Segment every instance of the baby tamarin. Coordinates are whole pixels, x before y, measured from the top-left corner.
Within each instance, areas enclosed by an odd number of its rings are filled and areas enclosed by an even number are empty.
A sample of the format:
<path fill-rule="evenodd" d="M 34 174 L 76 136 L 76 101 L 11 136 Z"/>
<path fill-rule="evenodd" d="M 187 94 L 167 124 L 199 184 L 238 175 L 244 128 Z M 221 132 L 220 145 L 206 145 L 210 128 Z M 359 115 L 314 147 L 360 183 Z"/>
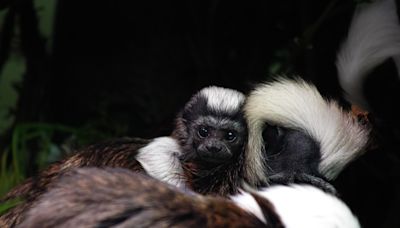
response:
<path fill-rule="evenodd" d="M 182 150 L 180 158 L 184 171 L 187 182 L 194 191 L 204 194 L 209 194 L 224 195 L 237 193 L 238 189 L 242 183 L 242 174 L 244 162 L 244 152 L 247 141 L 247 125 L 243 115 L 242 108 L 245 98 L 243 94 L 233 90 L 223 89 L 216 87 L 209 87 L 201 91 L 187 104 L 179 115 L 173 137 L 179 140 Z"/>
<path fill-rule="evenodd" d="M 90 146 L 78 151 L 72 156 L 51 165 L 37 176 L 30 178 L 20 185 L 11 190 L 2 201 L 18 197 L 22 198 L 23 202 L 11 209 L 0 217 L 0 227 L 6 227 L 18 224 L 21 216 L 40 195 L 44 193 L 59 176 L 75 168 L 88 166 L 105 167 L 120 167 L 147 174 L 155 178 L 179 187 L 192 189 L 193 191 L 205 194 L 226 195 L 236 193 L 241 182 L 242 171 L 244 157 L 243 153 L 247 137 L 246 124 L 241 110 L 245 97 L 241 92 L 220 87 L 211 86 L 203 89 L 194 95 L 179 114 L 176 120 L 176 126 L 172 136 L 156 138 L 151 140 L 133 139 L 125 138 Z"/>
<path fill-rule="evenodd" d="M 39 175 L 36 182 L 32 179 L 10 192 L 9 196 L 25 196 L 26 202 L 12 209 L 0 218 L 0 223 L 9 224 L 17 223 L 22 213 L 35 201 L 60 174 L 77 167 L 88 166 L 102 166 L 120 167 L 143 172 L 158 179 L 184 188 L 188 187 L 199 193 L 225 196 L 236 193 L 245 179 L 253 187 L 266 186 L 271 183 L 308 183 L 334 193 L 334 188 L 326 181 L 336 177 L 344 167 L 364 150 L 367 142 L 369 130 L 367 126 L 360 125 L 350 112 L 344 111 L 335 103 L 323 99 L 314 86 L 301 80 L 290 80 L 282 79 L 269 84 L 263 84 L 251 93 L 246 103 L 245 110 L 250 132 L 247 150 L 243 151 L 246 144 L 246 125 L 241 112 L 245 97 L 236 91 L 221 89 L 214 87 L 203 89 L 191 99 L 179 115 L 176 122 L 176 128 L 171 137 L 163 137 L 145 141 L 128 139 L 92 146 L 61 162 L 53 165 Z M 319 128 L 315 121 L 326 119 L 332 126 Z"/>

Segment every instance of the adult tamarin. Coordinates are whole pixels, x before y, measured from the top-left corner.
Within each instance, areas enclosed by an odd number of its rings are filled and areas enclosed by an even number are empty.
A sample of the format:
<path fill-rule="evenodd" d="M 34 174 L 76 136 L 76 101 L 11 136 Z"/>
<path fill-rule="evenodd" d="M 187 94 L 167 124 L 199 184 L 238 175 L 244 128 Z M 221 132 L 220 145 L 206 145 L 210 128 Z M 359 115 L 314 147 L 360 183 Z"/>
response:
<path fill-rule="evenodd" d="M 281 80 L 261 85 L 251 94 L 246 106 L 246 114 L 250 124 L 250 138 L 245 162 L 246 172 L 246 177 L 252 185 L 263 185 L 269 182 L 280 182 L 308 180 L 312 182 L 321 183 L 324 187 L 324 180 L 334 179 L 343 168 L 353 159 L 361 154 L 365 147 L 369 130 L 368 126 L 358 125 L 349 113 L 342 111 L 338 105 L 321 97 L 315 87 L 301 80 Z M 379 1 L 357 12 L 354 16 L 348 39 L 344 44 L 338 56 L 337 62 L 340 82 L 352 101 L 365 108 L 364 98 L 359 99 L 361 81 L 368 71 L 389 57 L 396 57 L 400 53 L 398 25 L 393 1 Z M 124 161 L 127 154 L 128 164 L 137 152 L 136 143 L 127 141 L 122 144 L 125 149 L 114 147 L 122 153 L 115 158 L 122 158 L 118 163 Z M 58 170 L 69 170 L 56 165 L 49 169 L 48 178 L 42 179 L 44 184 L 51 182 Z M 32 188 L 32 182 L 28 182 L 15 191 L 25 192 Z M 92 147 L 92 151 L 106 151 L 111 149 L 108 145 Z M 111 158 L 110 163 L 105 157 L 97 162 L 102 165 L 112 165 L 115 160 Z M 70 166 L 78 166 L 91 165 L 91 162 L 71 162 Z M 171 144 L 166 141 L 167 148 L 172 148 L 176 145 L 172 139 Z M 288 103 L 283 99 L 289 95 L 292 101 Z M 134 151 L 132 155 L 123 151 L 128 149 Z M 144 142 L 138 148 L 145 146 L 149 142 Z M 299 148 L 301 153 L 292 154 Z M 157 174 L 166 175 L 165 170 Z M 358 137 L 352 137 L 354 131 Z M 167 175 L 164 179 L 171 180 Z M 325 127 L 326 123 L 333 124 Z M 77 160 L 84 159 L 78 156 Z M 341 141 L 339 136 L 344 136 Z M 94 158 L 99 155 L 94 154 Z"/>
<path fill-rule="evenodd" d="M 245 108 L 246 116 L 249 122 L 249 136 L 248 151 L 254 151 L 246 154 L 246 175 L 251 183 L 263 185 L 267 182 L 308 182 L 318 184 L 324 188 L 331 189 L 326 181 L 335 179 L 342 169 L 366 150 L 371 129 L 370 123 L 362 124 L 357 121 L 360 117 L 343 110 L 336 102 L 327 100 L 320 95 L 315 86 L 300 79 L 294 80 L 278 80 L 258 86 L 249 96 Z M 364 93 L 366 79 L 369 73 L 391 57 L 400 73 L 400 28 L 395 0 L 378 0 L 371 3 L 361 5 L 354 14 L 347 37 L 340 49 L 337 56 L 338 79 L 345 93 L 345 97 L 352 103 L 368 111 L 372 111 Z"/>
<path fill-rule="evenodd" d="M 358 125 L 349 112 L 344 111 L 334 102 L 328 101 L 320 96 L 315 87 L 301 80 L 281 80 L 259 86 L 251 95 L 246 110 L 246 114 L 250 124 L 250 139 L 244 163 L 246 179 L 254 186 L 267 184 L 269 182 L 306 182 L 320 184 L 322 188 L 330 189 L 329 185 L 324 180 L 333 180 L 345 166 L 364 151 L 369 131 L 368 126 Z M 114 146 L 121 154 L 115 156 L 119 159 L 126 160 L 129 164 L 137 154 L 137 149 L 145 146 L 148 142 L 138 145 L 134 142 L 127 140 L 121 150 Z M 48 170 L 48 175 L 42 181 L 44 187 L 55 178 L 60 170 L 67 170 L 71 167 L 90 165 L 95 163 L 85 162 L 85 158 L 78 155 L 77 162 L 72 162 L 64 168 L 56 165 Z M 363 64 L 372 60 L 358 62 L 356 57 L 349 55 L 351 59 L 343 60 L 344 65 L 338 62 L 339 72 L 351 72 L 352 67 L 346 67 L 346 63 L 362 72 Z M 92 155 L 94 160 L 113 148 L 105 144 L 100 149 L 96 146 L 91 148 L 102 153 Z M 112 156 L 108 158 L 106 157 L 98 160 L 98 164 L 110 166 L 117 163 Z M 28 182 L 15 190 L 9 196 L 16 192 L 29 192 L 34 182 Z M 180 154 L 179 145 L 169 139 L 162 141 L 166 148 L 178 148 L 177 153 Z M 175 180 L 176 175 L 172 178 L 161 168 L 152 170 L 162 176 L 164 180 Z M 288 94 L 291 98 L 289 103 L 281 102 L 278 106 L 275 102 L 283 101 Z M 193 173 L 192 165 L 187 165 L 187 173 Z M 361 45 L 359 51 L 368 50 L 368 46 Z M 323 127 L 325 122 L 318 121 L 325 120 L 333 125 Z M 355 132 L 360 137 L 352 137 L 351 132 Z M 372 56 L 363 54 L 357 58 L 362 59 L 366 56 Z M 385 11 L 381 16 L 389 15 L 389 11 Z M 124 150 L 130 150 L 134 153 L 125 153 Z M 139 169 L 144 168 L 139 165 L 133 165 Z M 144 156 L 150 160 L 153 156 Z M 293 153 L 300 148 L 300 153 Z M 344 136 L 342 141 L 338 136 Z M 253 103 L 256 108 L 251 109 Z M 39 185 L 38 192 L 42 191 Z M 369 38 L 365 35 L 360 37 Z M 359 42 L 360 45 L 366 42 Z M 341 73 L 338 76 L 347 74 Z M 375 19 L 380 17 L 370 17 Z M 322 123 L 319 127 L 317 123 Z M 163 151 L 158 149 L 153 151 Z M 270 101 L 273 105 L 269 106 Z M 303 104 L 300 108 L 299 104 Z"/>
<path fill-rule="evenodd" d="M 352 113 L 341 109 L 339 105 L 322 97 L 314 86 L 300 79 L 294 80 L 283 79 L 261 85 L 251 94 L 245 110 L 249 121 L 250 141 L 245 160 L 246 178 L 254 185 L 263 185 L 269 182 L 309 182 L 320 186 L 325 189 L 330 188 L 325 180 L 332 180 L 339 174 L 341 170 L 365 150 L 370 129 L 368 125 L 360 124 Z M 362 94 L 361 83 L 368 71 L 375 67 L 385 59 L 398 56 L 399 52 L 399 37 L 398 26 L 393 1 L 379 1 L 359 11 L 354 16 L 348 39 L 344 44 L 338 56 L 338 66 L 339 78 L 342 86 L 347 93 L 349 100 L 365 108 L 369 108 Z"/>
<path fill-rule="evenodd" d="M 242 106 L 246 97 L 238 91 L 219 87 L 211 86 L 203 89 L 193 96 L 180 113 L 176 121 L 176 127 L 171 137 L 162 137 L 151 140 L 131 139 L 120 139 L 110 142 L 93 145 L 78 151 L 72 156 L 51 165 L 37 176 L 29 179 L 9 192 L 3 200 L 19 197 L 24 201 L 0 217 L 0 227 L 7 227 L 18 223 L 20 218 L 26 209 L 55 181 L 63 174 L 74 168 L 87 166 L 106 167 L 119 167 L 145 173 L 155 178 L 179 187 L 192 189 L 193 191 L 205 194 L 226 195 L 236 193 L 241 183 L 242 170 L 244 157 L 243 153 L 247 137 L 246 124 L 242 114 Z"/>
<path fill-rule="evenodd" d="M 281 78 L 269 83 L 261 84 L 252 91 L 248 97 L 244 108 L 246 117 L 248 121 L 249 139 L 246 157 L 245 168 L 247 180 L 253 185 L 259 185 L 263 186 L 269 183 L 309 183 L 331 192 L 335 191 L 328 181 L 334 179 L 348 163 L 352 161 L 364 151 L 368 142 L 370 129 L 368 124 L 363 124 L 359 122 L 357 117 L 350 111 L 343 110 L 336 101 L 323 98 L 314 85 L 301 79 L 287 79 Z"/>
<path fill-rule="evenodd" d="M 193 192 L 184 192 L 180 189 L 156 180 L 125 169 L 110 169 L 82 168 L 69 173 L 59 180 L 48 192 L 41 196 L 28 212 L 26 217 L 19 227 L 23 228 L 48 227 L 167 227 L 229 227 L 310 228 L 328 227 L 355 228 L 360 227 L 358 220 L 344 203 L 337 198 L 314 187 L 305 185 L 276 186 L 249 193 L 243 192 L 229 199 L 218 197 L 200 195 Z"/>
<path fill-rule="evenodd" d="M 307 157 L 315 158 L 320 152 L 313 138 L 304 133 L 303 128 L 309 129 L 300 125 L 298 132 L 293 129 L 293 134 L 286 134 L 282 137 L 264 132 L 265 142 L 275 141 L 276 148 L 284 147 L 276 151 L 282 152 L 275 161 L 261 153 L 257 153 L 263 146 L 250 148 L 244 153 L 228 153 L 234 148 L 239 149 L 245 145 L 245 137 L 232 141 L 232 134 L 224 128 L 225 124 L 240 123 L 232 117 L 239 116 L 241 111 L 229 118 L 222 112 L 218 112 L 218 118 L 204 106 L 198 104 L 205 104 L 201 94 L 195 100 L 200 102 L 188 103 L 177 121 L 178 129 L 184 129 L 180 125 L 189 126 L 189 131 L 175 132 L 173 137 L 177 137 L 180 144 L 172 137 L 156 139 L 148 144 L 147 140 L 139 146 L 133 142 L 120 146 L 118 142 L 114 145 L 107 143 L 102 146 L 93 146 L 91 150 L 85 150 L 86 155 L 78 152 L 76 159 L 67 160 L 53 167 L 56 171 L 49 169 L 45 176 L 39 176 L 42 188 L 37 188 L 29 193 L 28 202 L 16 207 L 0 218 L 0 223 L 11 225 L 18 222 L 22 214 L 40 194 L 47 189 L 49 183 L 54 182 L 60 174 L 76 167 L 87 166 L 112 166 L 127 167 L 134 170 L 144 170 L 152 176 L 178 186 L 188 184 L 196 191 L 207 194 L 216 193 L 220 195 L 225 195 L 237 192 L 242 182 L 241 173 L 244 165 L 247 169 L 245 178 L 255 185 L 263 185 L 268 183 L 261 183 L 269 175 L 274 176 L 267 166 L 261 168 L 262 173 L 257 173 L 260 169 L 257 165 L 259 161 L 271 164 L 281 168 L 274 171 L 279 177 L 282 171 L 285 177 L 293 177 L 300 183 L 307 182 L 329 190 L 328 184 L 317 179 L 306 179 L 296 174 L 313 177 L 315 169 L 314 164 L 322 161 L 317 159 L 312 162 Z M 319 94 L 313 86 L 306 84 L 302 87 L 300 81 L 283 81 L 276 82 L 269 90 L 273 95 L 277 95 L 281 84 L 302 88 L 312 94 L 311 98 L 321 101 L 323 105 L 315 108 L 330 107 L 328 102 L 321 98 Z M 230 137 L 226 140 L 233 143 L 227 149 L 219 148 L 203 149 L 208 145 L 205 139 L 209 137 L 210 141 L 217 136 L 221 138 Z M 347 137 L 348 129 L 335 128 L 327 131 L 326 137 L 335 139 L 335 130 L 347 138 L 349 145 L 357 144 L 357 139 Z M 315 111 L 315 115 L 324 114 L 322 118 L 336 118 L 338 113 L 353 124 L 350 114 L 338 109 L 340 112 Z M 299 103 L 287 103 L 288 106 L 277 108 L 275 113 L 281 114 L 290 124 L 288 113 L 292 106 Z M 328 149 L 326 154 L 334 158 L 336 154 L 342 156 L 340 148 L 348 145 L 333 141 L 338 146 Z M 338 173 L 343 165 L 339 159 L 327 159 L 328 165 Z M 279 101 L 279 96 L 264 95 L 260 96 L 264 105 L 269 103 L 269 98 Z M 302 89 L 293 89 L 293 102 L 304 94 Z M 216 156 L 225 162 L 216 162 L 214 158 L 210 158 L 210 151 L 226 153 Z M 312 99 L 303 99 L 305 107 L 313 107 Z M 293 153 L 300 148 L 305 150 L 298 155 Z M 283 182 L 294 182 L 289 178 L 282 178 Z M 219 126 L 217 131 L 213 129 L 209 130 L 209 126 Z M 259 159 L 249 160 L 250 154 Z M 250 95 L 249 103 L 254 99 L 255 95 Z M 300 111 L 298 118 L 305 118 Z M 221 103 L 212 107 L 224 107 Z M 255 125 L 250 122 L 250 127 L 254 130 Z M 279 178 L 270 178 L 279 183 Z M 260 109 L 268 110 L 261 104 Z M 250 138 L 251 143 L 258 142 Z M 359 151 L 350 151 L 351 155 Z M 294 124 L 300 119 L 293 119 Z M 175 164 L 170 172 L 171 164 Z M 196 107 L 200 109 L 193 113 Z M 253 133 L 250 137 L 258 136 Z M 27 190 L 33 187 L 28 185 Z M 104 154 L 111 153 L 109 157 Z M 261 116 L 266 112 L 260 112 Z M 249 120 L 253 120 L 249 114 Z M 185 147 L 189 149 L 180 150 Z M 206 110 L 205 114 L 201 110 Z M 325 132 L 325 128 L 320 130 Z M 262 136 L 262 131 L 258 133 Z M 292 135 L 301 137 L 292 137 Z"/>
<path fill-rule="evenodd" d="M 146 141 L 139 145 L 135 142 L 129 141 L 93 146 L 83 152 L 79 153 L 72 159 L 65 160 L 52 166 L 40 175 L 37 182 L 31 181 L 17 189 L 27 193 L 27 203 L 19 205 L 0 218 L 0 222 L 5 220 L 8 225 L 12 221 L 16 221 L 26 209 L 59 175 L 75 167 L 88 166 L 113 166 L 129 168 L 133 170 L 144 170 L 153 177 L 179 186 L 187 184 L 195 191 L 206 194 L 215 194 L 224 195 L 236 193 L 242 183 L 242 175 L 243 165 L 246 169 L 245 179 L 255 186 L 267 186 L 268 174 L 274 182 L 279 183 L 296 182 L 301 183 L 306 182 L 333 192 L 332 187 L 320 177 L 319 166 L 322 160 L 338 174 L 345 163 L 349 161 L 355 157 L 348 157 L 341 160 L 340 148 L 348 149 L 350 145 L 357 145 L 356 150 L 351 150 L 349 155 L 355 155 L 363 148 L 365 135 L 361 135 L 360 139 L 352 137 L 351 128 L 321 128 L 319 133 L 326 131 L 325 139 L 336 139 L 336 134 L 340 133 L 347 140 L 348 144 L 332 141 L 332 148 L 328 148 L 325 155 L 334 159 L 323 160 L 318 157 L 320 153 L 318 142 L 308 135 L 307 130 L 314 125 L 299 125 L 283 136 L 277 133 L 272 129 L 271 133 L 259 131 L 258 136 L 252 117 L 252 112 L 245 108 L 251 132 L 249 143 L 260 146 L 248 147 L 246 153 L 227 153 L 221 157 L 223 162 L 216 162 L 209 158 L 210 150 L 203 151 L 206 144 L 198 144 L 197 140 L 204 143 L 207 137 L 202 136 L 205 125 L 208 129 L 208 121 L 222 130 L 211 133 L 221 137 L 227 137 L 232 135 L 222 127 L 229 122 L 226 114 L 216 112 L 218 118 L 209 118 L 216 114 L 209 111 L 209 108 L 203 106 L 208 103 L 199 98 L 205 95 L 199 92 L 198 96 L 194 96 L 196 102 L 189 102 L 177 120 L 177 129 L 186 129 L 181 126 L 190 126 L 189 131 L 174 131 L 174 137 L 159 138 L 150 142 Z M 330 107 L 329 103 L 321 97 L 315 87 L 300 81 L 283 80 L 275 82 L 268 90 L 272 94 L 261 94 L 260 112 L 253 112 L 253 114 L 264 115 L 269 118 L 280 116 L 289 123 L 301 123 L 301 118 L 306 118 L 311 113 L 302 113 L 300 107 L 314 107 L 313 98 L 324 105 L 316 107 L 313 118 L 317 118 L 321 114 L 325 113 L 321 118 L 332 119 L 334 123 L 342 119 L 356 125 L 349 113 L 336 109 L 320 111 L 319 108 Z M 279 93 L 281 84 L 294 87 L 289 90 L 293 92 L 292 96 L 288 97 L 294 103 L 282 102 L 280 108 L 274 107 L 275 112 L 267 114 L 261 111 L 269 111 L 265 106 L 269 102 L 279 102 Z M 238 149 L 244 145 L 245 136 L 237 135 L 238 139 L 229 147 Z M 268 146 L 266 152 L 260 153 L 264 144 L 254 144 L 256 139 L 263 136 Z M 237 113 L 231 117 L 231 123 L 240 124 L 235 118 L 240 116 L 239 108 Z M 246 107 L 252 104 L 256 96 L 254 91 L 250 96 Z M 309 98 L 300 100 L 304 102 L 302 106 L 298 106 L 299 98 L 303 95 Z M 278 155 L 275 160 L 266 155 L 275 153 L 276 150 Z M 213 103 L 215 108 L 225 107 L 221 104 Z M 287 114 L 292 112 L 299 118 L 292 118 Z M 274 150 L 267 150 L 272 148 L 274 142 L 276 146 Z M 188 148 L 183 154 L 181 148 Z M 215 121 L 220 122 L 222 125 L 215 125 Z M 261 163 L 269 166 L 257 166 Z M 303 148 L 300 152 L 296 153 L 299 148 Z M 307 92 L 314 96 L 308 96 Z M 272 172 L 268 169 L 273 168 Z"/>

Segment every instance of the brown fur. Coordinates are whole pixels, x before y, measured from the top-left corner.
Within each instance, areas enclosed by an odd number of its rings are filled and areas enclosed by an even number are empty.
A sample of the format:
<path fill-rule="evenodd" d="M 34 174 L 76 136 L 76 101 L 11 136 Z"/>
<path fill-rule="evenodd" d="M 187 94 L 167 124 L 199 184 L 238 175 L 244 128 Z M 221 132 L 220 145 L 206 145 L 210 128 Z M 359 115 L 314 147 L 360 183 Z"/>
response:
<path fill-rule="evenodd" d="M 252 193 L 251 194 L 256 201 L 258 205 L 259 205 L 261 209 L 265 219 L 266 219 L 267 223 L 271 225 L 271 227 L 282 228 L 284 228 L 284 225 L 281 220 L 279 215 L 277 213 L 273 204 L 269 201 L 264 198 L 263 198 L 256 194 Z"/>
<path fill-rule="evenodd" d="M 83 168 L 69 173 L 58 182 L 54 186 L 49 192 L 45 194 L 34 204 L 32 209 L 27 214 L 26 220 L 21 224 L 21 228 L 30 227 L 34 228 L 57 227 L 108 227 L 112 226 L 125 227 L 233 227 L 279 227 L 265 224 L 257 218 L 237 206 L 229 200 L 223 198 L 204 196 L 189 192 L 185 193 L 178 189 L 148 177 L 122 169 L 107 169 Z M 270 216 L 276 217 L 274 213 Z"/>
<path fill-rule="evenodd" d="M 135 157 L 139 149 L 148 144 L 150 140 L 139 139 L 135 138 L 122 138 L 115 140 L 97 144 L 82 149 L 75 152 L 72 156 L 51 165 L 36 176 L 30 178 L 10 191 L 2 200 L 3 202 L 10 199 L 19 198 L 23 201 L 22 202 L 8 211 L 0 217 L 0 227 L 9 227 L 19 223 L 21 217 L 26 210 L 30 208 L 31 204 L 50 187 L 52 183 L 58 180 L 61 175 L 75 168 L 87 166 L 104 167 L 120 167 L 129 169 L 135 171 L 141 172 L 143 169 Z"/>
<path fill-rule="evenodd" d="M 139 149 L 148 144 L 151 140 L 131 139 L 121 139 L 116 141 L 99 144 L 94 145 L 79 151 L 75 155 L 54 164 L 47 168 L 36 177 L 29 179 L 9 192 L 3 200 L 19 197 L 26 201 L 11 209 L 5 214 L 0 217 L 0 227 L 9 227 L 13 224 L 18 224 L 25 211 L 30 208 L 33 202 L 51 186 L 60 176 L 74 168 L 89 166 L 102 167 L 119 167 L 141 172 L 143 169 L 139 163 L 135 158 Z M 181 160 L 185 173 L 185 178 L 192 190 L 204 194 L 226 196 L 237 192 L 242 182 L 242 170 L 244 159 L 244 144 L 239 152 L 235 154 L 233 158 L 220 164 L 212 166 L 208 164 L 199 164 L 199 160 L 193 159 Z M 174 132 L 171 137 L 177 140 L 183 152 L 187 154 L 195 150 L 188 139 L 190 135 L 187 124 L 187 120 L 183 118 L 182 111 L 176 119 Z M 192 106 L 197 103 L 200 96 L 198 93 L 186 105 L 184 111 L 197 114 L 197 109 L 193 110 Z M 239 106 L 237 115 L 244 124 L 245 122 Z M 191 168 L 197 168 L 195 171 Z"/>
<path fill-rule="evenodd" d="M 241 153 L 234 159 L 228 162 L 221 164 L 217 166 L 205 166 L 201 163 L 194 160 L 181 163 L 184 170 L 184 176 L 188 186 L 192 189 L 199 193 L 206 195 L 227 196 L 232 195 L 238 193 L 240 188 L 243 181 L 243 171 L 244 153 Z"/>

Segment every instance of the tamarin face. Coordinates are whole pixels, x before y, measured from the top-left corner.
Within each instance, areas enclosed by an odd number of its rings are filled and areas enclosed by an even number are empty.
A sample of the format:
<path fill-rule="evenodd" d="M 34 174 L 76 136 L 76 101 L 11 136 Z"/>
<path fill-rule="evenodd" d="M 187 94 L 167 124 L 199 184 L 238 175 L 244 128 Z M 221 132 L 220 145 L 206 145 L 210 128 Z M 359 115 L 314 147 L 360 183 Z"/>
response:
<path fill-rule="evenodd" d="M 239 153 L 240 153 L 245 142 L 245 127 L 242 123 L 226 118 L 215 118 L 212 116 L 200 116 L 187 124 L 189 125 L 188 129 L 189 133 L 192 137 L 192 145 L 197 157 L 204 162 L 219 163 L 227 162 Z"/>
<path fill-rule="evenodd" d="M 221 195 L 226 195 L 237 191 L 241 182 L 240 178 L 242 174 L 244 144 L 246 140 L 246 126 L 240 110 L 244 100 L 244 95 L 238 91 L 217 87 L 207 87 L 194 96 L 185 107 L 178 118 L 177 125 L 172 137 L 161 137 L 150 140 L 134 139 L 119 139 L 90 146 L 79 150 L 72 156 L 53 164 L 43 171 L 36 177 L 28 179 L 25 183 L 18 186 L 8 193 L 4 200 L 20 197 L 30 200 L 13 208 L 0 217 L 0 224 L 6 227 L 17 224 L 24 213 L 36 199 L 47 190 L 48 186 L 58 179 L 63 174 L 75 168 L 87 166 L 104 167 L 120 167 L 144 173 L 157 179 L 182 188 L 188 187 L 199 193 Z"/>
<path fill-rule="evenodd" d="M 244 147 L 247 137 L 247 132 L 246 123 L 241 109 L 244 101 L 244 95 L 238 91 L 214 86 L 204 88 L 194 96 L 190 100 L 181 113 L 177 121 L 178 122 L 177 129 L 178 135 L 183 148 L 183 153 L 184 160 L 190 160 L 194 159 L 205 164 L 214 165 L 228 162 L 235 158 L 238 154 L 243 152 Z"/>
<path fill-rule="evenodd" d="M 370 126 L 360 123 L 350 111 L 344 110 L 336 101 L 325 99 L 318 91 L 314 85 L 301 79 L 290 79 L 280 78 L 272 82 L 259 85 L 248 97 L 244 108 L 246 117 L 249 123 L 249 140 L 246 153 L 245 175 L 250 184 L 256 185 L 264 185 L 270 182 L 285 183 L 309 183 L 334 192 L 334 188 L 327 182 L 336 178 L 341 171 L 352 161 L 364 152 L 369 140 Z"/>
<path fill-rule="evenodd" d="M 181 147 L 181 154 L 179 158 L 183 167 L 186 179 L 189 186 L 195 191 L 204 194 L 211 194 L 224 196 L 238 192 L 239 187 L 242 183 L 244 160 L 244 152 L 247 141 L 247 125 L 242 110 L 245 98 L 243 94 L 234 90 L 212 86 L 203 89 L 193 96 L 180 113 L 176 121 L 176 128 L 172 136 L 178 140 Z"/>

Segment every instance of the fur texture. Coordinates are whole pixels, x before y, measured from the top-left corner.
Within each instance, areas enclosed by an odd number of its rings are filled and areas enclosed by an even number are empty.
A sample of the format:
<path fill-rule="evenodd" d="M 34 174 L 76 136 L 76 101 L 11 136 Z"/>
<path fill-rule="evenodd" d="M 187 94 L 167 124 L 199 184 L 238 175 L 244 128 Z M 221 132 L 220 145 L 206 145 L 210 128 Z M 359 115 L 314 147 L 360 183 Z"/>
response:
<path fill-rule="evenodd" d="M 139 149 L 148 144 L 151 141 L 140 139 L 123 138 L 93 145 L 78 151 L 72 156 L 61 161 L 54 163 L 44 170 L 37 176 L 27 179 L 25 182 L 11 190 L 2 200 L 3 201 L 14 198 L 19 198 L 24 201 L 12 208 L 4 214 L 0 216 L 0 227 L 12 227 L 19 223 L 24 214 L 38 198 L 41 195 L 64 174 L 67 173 L 75 168 L 88 166 L 103 167 L 121 167 L 129 169 L 136 172 L 144 172 L 144 171 L 141 165 L 135 158 Z"/>
<path fill-rule="evenodd" d="M 199 96 L 207 99 L 207 105 L 208 109 L 216 111 L 216 112 L 235 113 L 238 111 L 238 107 L 242 106 L 245 99 L 244 95 L 238 91 L 230 89 L 213 86 L 211 86 L 203 89 L 199 92 Z"/>
<path fill-rule="evenodd" d="M 363 152 L 367 144 L 370 130 L 366 125 L 361 125 L 350 112 L 345 111 L 334 101 L 330 101 L 323 98 L 318 91 L 315 86 L 299 78 L 294 80 L 281 78 L 269 83 L 261 84 L 250 94 L 244 107 L 245 113 L 249 126 L 249 140 L 246 155 L 246 175 L 250 183 L 254 185 L 267 182 L 268 159 L 265 155 L 266 145 L 268 146 L 268 141 L 264 141 L 262 133 L 266 125 L 274 125 L 297 130 L 309 135 L 320 147 L 320 159 L 318 167 L 320 173 L 329 180 L 334 179 L 348 163 Z"/>
<path fill-rule="evenodd" d="M 247 125 L 243 115 L 242 108 L 246 97 L 241 93 L 234 90 L 212 86 L 203 89 L 193 96 L 180 113 L 176 121 L 176 127 L 173 135 L 180 143 L 183 152 L 180 157 L 188 183 L 192 189 L 199 189 L 198 192 L 204 194 L 225 195 L 236 193 L 242 183 L 244 160 L 244 152 L 247 139 Z M 231 141 L 225 138 L 228 132 L 234 133 L 235 139 Z M 198 134 L 202 128 L 206 129 L 208 135 L 205 137 Z M 213 152 L 212 147 L 218 147 Z"/>
<path fill-rule="evenodd" d="M 222 160 L 224 164 L 218 163 L 209 164 L 193 159 L 188 159 L 183 168 L 179 158 L 182 154 L 182 147 L 186 151 L 191 152 L 190 143 L 185 141 L 190 139 L 181 137 L 188 134 L 188 126 L 177 120 L 176 130 L 181 133 L 178 140 L 173 137 L 162 137 L 151 140 L 133 139 L 121 139 L 93 145 L 78 151 L 72 156 L 51 165 L 37 176 L 29 179 L 9 192 L 2 201 L 19 197 L 25 201 L 12 209 L 0 217 L 0 227 L 10 227 L 19 222 L 24 213 L 53 182 L 57 181 L 60 176 L 75 168 L 88 166 L 103 167 L 120 167 L 147 174 L 155 178 L 179 187 L 189 187 L 194 191 L 206 194 L 225 195 L 235 192 L 241 182 L 243 161 L 244 143 L 246 139 L 246 128 L 243 117 L 239 111 L 244 100 L 244 95 L 237 91 L 218 87 L 207 87 L 195 95 L 187 104 L 184 114 L 195 116 L 197 112 L 209 118 L 207 120 L 219 127 L 231 127 L 242 134 L 240 143 L 235 147 L 235 152 L 231 159 Z M 198 104 L 199 98 L 204 101 L 206 108 Z M 236 114 L 242 123 L 237 126 Z M 235 118 L 231 118 L 234 113 Z M 180 116 L 178 120 L 183 120 Z"/>
<path fill-rule="evenodd" d="M 76 170 L 67 174 L 36 202 L 21 225 L 21 227 L 102 227 L 116 226 L 121 227 L 241 227 L 298 228 L 328 227 L 358 228 L 359 224 L 357 219 L 346 205 L 337 198 L 311 186 L 278 186 L 251 193 L 242 193 L 229 199 L 199 195 L 192 192 L 183 192 L 179 189 L 148 177 L 122 169 L 107 169 L 86 168 Z"/>
<path fill-rule="evenodd" d="M 346 96 L 351 102 L 360 106 L 367 111 L 370 108 L 363 94 L 363 83 L 369 72 L 391 56 L 394 60 L 400 72 L 400 27 L 396 10 L 396 4 L 395 0 L 378 0 L 372 3 L 363 5 L 359 7 L 353 17 L 347 38 L 342 45 L 337 57 L 337 65 L 339 82 L 346 93 Z"/>
<path fill-rule="evenodd" d="M 184 193 L 179 189 L 142 175 L 121 169 L 104 169 L 84 168 L 69 173 L 48 192 L 42 196 L 28 213 L 20 228 L 28 227 L 32 228 L 39 227 L 148 227 L 267 227 L 264 223 L 250 213 L 240 208 L 234 203 L 222 198 L 201 196 L 194 193 Z"/>
<path fill-rule="evenodd" d="M 358 220 L 345 203 L 336 197 L 330 194 L 328 194 L 315 187 L 307 185 L 293 185 L 289 186 L 275 186 L 259 191 L 258 194 L 267 199 L 273 204 L 283 223 L 288 228 L 335 228 L 339 227 L 344 228 L 359 228 L 360 225 Z"/>
<path fill-rule="evenodd" d="M 185 188 L 184 177 L 183 170 L 180 162 L 178 159 L 182 152 L 180 147 L 176 140 L 171 137 L 161 137 L 155 139 L 147 145 L 139 149 L 138 153 L 136 156 L 137 161 L 142 165 L 147 174 L 157 179 L 178 187 Z"/>

